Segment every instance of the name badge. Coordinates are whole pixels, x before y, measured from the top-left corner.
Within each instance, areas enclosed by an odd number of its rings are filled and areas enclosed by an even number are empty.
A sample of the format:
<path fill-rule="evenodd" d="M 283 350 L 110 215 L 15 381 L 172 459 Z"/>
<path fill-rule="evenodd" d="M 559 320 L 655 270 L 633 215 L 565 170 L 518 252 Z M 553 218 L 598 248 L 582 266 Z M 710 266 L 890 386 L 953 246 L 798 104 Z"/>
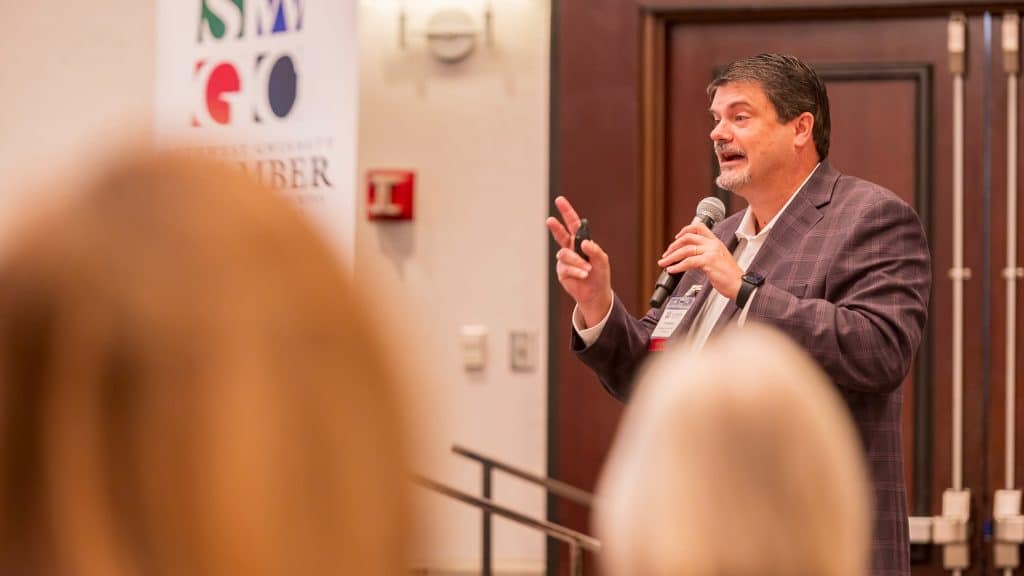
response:
<path fill-rule="evenodd" d="M 701 289 L 701 285 L 694 285 L 682 296 L 673 297 L 669 299 L 657 325 L 651 335 L 650 341 L 648 351 L 658 351 L 663 350 L 668 339 L 676 330 L 683 319 L 694 303 Z"/>

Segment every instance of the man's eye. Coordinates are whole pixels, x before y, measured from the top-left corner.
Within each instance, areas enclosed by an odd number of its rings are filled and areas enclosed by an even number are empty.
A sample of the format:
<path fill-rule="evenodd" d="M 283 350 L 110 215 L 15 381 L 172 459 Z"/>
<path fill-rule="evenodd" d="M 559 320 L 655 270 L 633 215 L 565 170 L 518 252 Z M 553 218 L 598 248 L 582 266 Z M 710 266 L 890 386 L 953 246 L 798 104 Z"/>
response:
<path fill-rule="evenodd" d="M 734 118 L 735 121 L 744 121 L 750 118 L 746 115 L 736 115 Z"/>

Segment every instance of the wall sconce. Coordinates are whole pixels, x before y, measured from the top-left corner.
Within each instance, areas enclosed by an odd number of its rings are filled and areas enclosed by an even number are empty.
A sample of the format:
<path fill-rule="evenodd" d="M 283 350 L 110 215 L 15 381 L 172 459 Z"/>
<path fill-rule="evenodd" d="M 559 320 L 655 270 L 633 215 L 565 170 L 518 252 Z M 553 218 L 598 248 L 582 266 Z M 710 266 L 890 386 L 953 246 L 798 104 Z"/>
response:
<path fill-rule="evenodd" d="M 432 56 L 443 63 L 452 64 L 462 61 L 470 55 L 475 48 L 478 36 L 482 35 L 487 46 L 493 46 L 493 12 L 490 2 L 486 2 L 483 13 L 483 29 L 477 28 L 470 13 L 465 10 L 457 8 L 443 9 L 432 14 L 429 18 L 425 29 L 422 33 Z M 408 20 L 404 2 L 399 12 L 399 46 L 403 51 L 407 46 Z"/>

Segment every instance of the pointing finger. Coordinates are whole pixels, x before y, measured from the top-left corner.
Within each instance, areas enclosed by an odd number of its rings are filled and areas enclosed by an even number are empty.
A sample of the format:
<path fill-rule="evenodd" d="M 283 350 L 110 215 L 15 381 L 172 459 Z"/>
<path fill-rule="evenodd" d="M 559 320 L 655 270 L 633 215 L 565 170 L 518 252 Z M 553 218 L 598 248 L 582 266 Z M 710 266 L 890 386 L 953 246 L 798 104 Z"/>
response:
<path fill-rule="evenodd" d="M 556 217 L 548 217 L 545 221 L 545 223 L 556 243 L 563 248 L 569 248 L 572 243 L 572 237 L 563 224 Z"/>
<path fill-rule="evenodd" d="M 555 204 L 561 215 L 570 235 L 574 235 L 578 229 L 581 221 L 579 216 L 569 201 L 563 196 L 558 196 L 555 200 Z"/>

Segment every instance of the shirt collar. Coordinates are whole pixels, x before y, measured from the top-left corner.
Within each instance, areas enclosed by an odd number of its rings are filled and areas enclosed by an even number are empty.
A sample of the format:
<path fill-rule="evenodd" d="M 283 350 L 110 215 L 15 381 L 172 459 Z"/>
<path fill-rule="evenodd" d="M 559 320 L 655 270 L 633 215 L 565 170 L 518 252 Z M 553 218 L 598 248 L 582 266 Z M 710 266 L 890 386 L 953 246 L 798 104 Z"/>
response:
<path fill-rule="evenodd" d="M 748 206 L 740 223 L 735 233 L 737 238 L 748 242 L 754 239 L 764 237 L 770 230 L 803 188 L 821 164 L 820 161 L 812 170 L 798 188 L 790 197 L 782 208 L 759 232 L 755 234 L 754 216 Z"/>

